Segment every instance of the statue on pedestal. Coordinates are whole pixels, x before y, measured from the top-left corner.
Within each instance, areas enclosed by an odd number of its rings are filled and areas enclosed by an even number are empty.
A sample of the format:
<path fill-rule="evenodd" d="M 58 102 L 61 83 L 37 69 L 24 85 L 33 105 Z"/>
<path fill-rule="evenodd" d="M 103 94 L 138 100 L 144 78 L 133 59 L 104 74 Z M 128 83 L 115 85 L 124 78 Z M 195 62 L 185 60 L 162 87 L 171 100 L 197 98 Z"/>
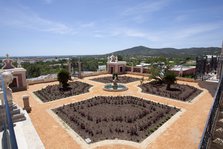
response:
<path fill-rule="evenodd" d="M 113 87 L 114 89 L 118 87 L 117 81 L 118 77 L 117 79 L 118 76 L 115 74 L 114 73 L 113 80 Z"/>
<path fill-rule="evenodd" d="M 12 102 L 12 91 L 9 87 L 9 84 L 12 83 L 13 78 L 13 74 L 12 76 L 11 72 L 6 71 L 1 74 L 4 81 L 4 85 L 6 86 L 4 86 L 6 91 L 7 97 L 8 102 Z M 3 99 L 3 94 L 4 93 L 0 94 L 2 101 L 4 98 Z M 2 89 L 3 88 L 2 83 L 2 82 L 1 83 L 0 85 Z M 2 81 L 3 80 L 0 80 L 1 81 Z"/>

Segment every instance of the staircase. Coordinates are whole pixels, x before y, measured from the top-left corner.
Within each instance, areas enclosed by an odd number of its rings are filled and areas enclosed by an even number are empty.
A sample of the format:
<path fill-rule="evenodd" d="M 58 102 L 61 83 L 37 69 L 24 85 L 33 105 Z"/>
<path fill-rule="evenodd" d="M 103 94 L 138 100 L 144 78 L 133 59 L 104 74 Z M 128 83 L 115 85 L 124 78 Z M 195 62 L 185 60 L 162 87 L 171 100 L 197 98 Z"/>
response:
<path fill-rule="evenodd" d="M 12 118 L 13 123 L 15 123 L 21 121 L 26 120 L 26 116 L 25 118 L 24 113 L 22 113 L 19 107 L 15 104 L 11 102 L 10 104 L 9 102 L 10 111 Z M 3 130 L 4 122 L 6 119 L 6 115 L 4 107 L 2 103 L 0 103 L 0 131 L 2 131 Z"/>
<path fill-rule="evenodd" d="M 215 126 L 213 134 L 211 143 L 210 148 L 211 149 L 223 149 L 223 101 L 221 101 L 220 105 L 219 103 L 219 108 L 216 118 Z"/>

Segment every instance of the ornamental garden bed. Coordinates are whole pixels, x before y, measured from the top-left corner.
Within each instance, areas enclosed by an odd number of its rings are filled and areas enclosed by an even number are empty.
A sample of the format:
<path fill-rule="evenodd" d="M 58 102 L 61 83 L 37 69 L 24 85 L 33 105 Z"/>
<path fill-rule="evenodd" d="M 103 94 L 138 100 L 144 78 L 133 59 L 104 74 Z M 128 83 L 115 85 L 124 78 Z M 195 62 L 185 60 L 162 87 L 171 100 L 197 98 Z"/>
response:
<path fill-rule="evenodd" d="M 128 83 L 140 80 L 140 78 L 136 78 L 127 76 L 118 76 L 117 83 L 125 83 L 123 84 Z M 109 77 L 102 77 L 91 79 L 92 80 L 97 82 L 106 83 L 112 83 L 113 82 L 113 78 L 108 76 Z"/>
<path fill-rule="evenodd" d="M 62 106 L 53 110 L 59 117 L 77 133 L 88 143 L 91 143 L 109 139 L 118 139 L 132 141 L 137 142 L 141 142 L 155 131 L 167 121 L 175 114 L 179 111 L 179 109 L 139 98 L 130 96 L 98 96 L 87 100 Z"/>
<path fill-rule="evenodd" d="M 40 98 L 43 102 L 47 102 L 59 99 L 64 98 L 71 96 L 82 94 L 88 92 L 89 92 L 90 87 L 92 87 L 92 85 L 78 81 L 74 81 L 76 82 L 70 82 L 69 85 L 69 89 L 65 91 L 63 90 L 62 90 L 60 85 L 50 85 L 40 90 L 34 92 L 35 95 Z"/>
<path fill-rule="evenodd" d="M 158 83 L 154 81 L 146 83 L 138 86 L 142 89 L 142 92 L 147 93 L 153 94 L 157 95 L 174 99 L 182 101 L 190 101 L 192 100 L 198 95 L 202 92 L 201 90 L 196 88 L 192 86 L 180 84 L 173 84 L 171 85 L 171 89 L 169 90 L 166 89 L 167 84 L 163 83 Z"/>

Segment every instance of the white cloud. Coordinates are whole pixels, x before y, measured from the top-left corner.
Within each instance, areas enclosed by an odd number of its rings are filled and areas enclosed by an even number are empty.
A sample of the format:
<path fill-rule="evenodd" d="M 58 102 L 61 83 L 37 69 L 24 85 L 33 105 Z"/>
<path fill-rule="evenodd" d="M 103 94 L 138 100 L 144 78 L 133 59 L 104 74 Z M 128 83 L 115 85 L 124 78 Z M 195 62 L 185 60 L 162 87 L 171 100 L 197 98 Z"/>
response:
<path fill-rule="evenodd" d="M 153 14 L 159 11 L 162 11 L 165 7 L 169 5 L 172 0 L 159 0 L 153 1 L 149 0 L 151 1 L 145 1 L 137 4 L 133 6 L 127 6 L 120 14 L 122 15 L 120 16 L 122 20 L 130 21 L 136 23 L 141 24 L 147 21 L 148 21 L 153 18 Z"/>
<path fill-rule="evenodd" d="M 169 3 L 169 0 L 155 0 L 157 1 L 152 1 L 140 3 L 138 5 L 130 7 L 124 10 L 122 14 L 123 15 L 129 16 L 130 15 L 136 15 L 140 14 L 149 13 L 155 12 L 160 10 L 164 7 Z"/>
<path fill-rule="evenodd" d="M 73 34 L 75 33 L 73 28 L 67 25 L 66 24 L 40 17 L 40 16 L 32 12 L 26 10 L 10 9 L 4 9 L 1 14 L 0 17 L 0 25 L 4 25 L 13 27 L 18 28 L 32 29 L 34 30 L 48 32 L 62 34 Z"/>
<path fill-rule="evenodd" d="M 93 36 L 97 38 L 101 38 L 106 37 L 104 35 L 100 34 L 94 34 Z"/>
<path fill-rule="evenodd" d="M 184 14 L 180 15 L 179 15 L 174 18 L 175 21 L 179 22 L 186 21 L 184 20 L 188 19 L 188 15 Z"/>
<path fill-rule="evenodd" d="M 128 30 L 124 32 L 127 36 L 132 37 L 145 37 L 145 34 L 141 32 L 132 30 Z"/>
<path fill-rule="evenodd" d="M 51 4 L 53 1 L 54 0 L 41 0 L 46 4 Z"/>
<path fill-rule="evenodd" d="M 95 26 L 95 22 L 88 22 L 90 23 L 85 23 L 80 25 L 80 27 L 85 28 L 90 28 Z"/>
<path fill-rule="evenodd" d="M 178 31 L 173 32 L 174 34 L 174 36 L 171 36 L 178 39 L 181 38 L 188 38 L 192 37 L 196 35 L 203 35 L 201 34 L 206 33 L 214 30 L 219 29 L 223 27 L 223 22 L 220 22 L 216 23 L 207 23 L 190 25 L 189 27 L 185 27 L 178 29 Z"/>
<path fill-rule="evenodd" d="M 223 22 L 217 22 L 215 23 L 211 23 L 195 24 L 187 25 L 180 27 L 171 28 L 158 32 L 154 32 L 157 38 L 158 36 L 157 40 L 155 40 L 150 44 L 154 47 L 161 47 L 161 48 L 165 47 L 169 47 L 182 48 L 194 46 L 210 46 L 213 44 L 212 46 L 216 46 L 213 43 L 217 43 L 217 41 L 221 40 L 221 36 L 222 32 L 220 32 L 216 33 L 216 30 L 221 30 L 222 27 L 223 29 Z"/>
<path fill-rule="evenodd" d="M 143 31 L 139 29 L 133 28 L 122 27 L 118 28 L 109 29 L 111 30 L 110 33 L 107 33 L 111 36 L 124 37 L 134 38 L 138 38 L 145 39 L 151 41 L 157 41 L 158 39 L 158 38 L 153 32 L 149 31 Z"/>
<path fill-rule="evenodd" d="M 183 48 L 188 45 L 188 47 L 193 46 L 198 46 L 204 44 L 204 46 L 206 45 L 210 45 L 210 42 L 215 43 L 213 41 L 219 38 L 219 34 L 213 35 L 215 32 L 215 30 L 220 30 L 223 26 L 223 22 L 218 22 L 214 23 L 193 24 L 181 26 L 169 28 L 167 27 L 160 30 L 144 29 L 144 30 L 137 28 L 119 27 L 106 29 L 108 30 L 108 32 L 104 32 L 97 37 L 104 37 L 125 38 L 134 38 L 135 42 L 143 40 L 151 45 L 148 46 L 150 46 L 160 48 L 166 47 L 170 47 Z M 214 37 L 212 41 L 210 41 L 210 39 L 209 35 Z M 203 44 L 205 40 L 207 43 Z"/>

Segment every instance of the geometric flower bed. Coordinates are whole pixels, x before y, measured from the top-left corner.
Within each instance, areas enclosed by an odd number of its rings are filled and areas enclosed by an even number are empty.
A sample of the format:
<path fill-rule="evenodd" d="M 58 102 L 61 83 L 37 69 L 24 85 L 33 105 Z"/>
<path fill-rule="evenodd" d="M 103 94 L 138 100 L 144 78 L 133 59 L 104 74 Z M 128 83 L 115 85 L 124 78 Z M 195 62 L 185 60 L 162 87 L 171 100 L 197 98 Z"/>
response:
<path fill-rule="evenodd" d="M 40 98 L 43 102 L 47 102 L 59 99 L 64 98 L 71 96 L 78 95 L 84 93 L 89 92 L 89 88 L 93 86 L 79 81 L 74 81 L 76 82 L 70 82 L 69 85 L 69 90 L 65 91 L 64 91 L 60 89 L 62 87 L 59 85 L 50 85 L 40 90 L 34 92 L 35 95 Z"/>
<path fill-rule="evenodd" d="M 172 107 L 135 97 L 129 96 L 98 96 L 87 100 L 62 106 L 53 110 L 59 117 L 86 141 L 87 139 L 90 143 L 108 139 L 117 139 L 133 141 L 137 142 L 141 142 L 151 134 L 169 119 L 176 113 L 180 110 Z"/>
<path fill-rule="evenodd" d="M 128 83 L 140 80 L 139 78 L 130 77 L 126 76 L 118 76 L 117 83 Z M 102 77 L 98 78 L 90 79 L 97 82 L 106 83 L 112 83 L 113 82 L 113 78 L 111 77 Z"/>
<path fill-rule="evenodd" d="M 196 96 L 202 92 L 201 90 L 196 88 L 192 86 L 180 84 L 172 84 L 170 90 L 166 90 L 166 84 L 164 83 L 161 84 L 154 81 L 140 85 L 139 86 L 142 90 L 142 92 L 147 93 L 153 94 L 161 96 L 175 99 L 183 101 L 189 101 L 196 97 Z"/>

